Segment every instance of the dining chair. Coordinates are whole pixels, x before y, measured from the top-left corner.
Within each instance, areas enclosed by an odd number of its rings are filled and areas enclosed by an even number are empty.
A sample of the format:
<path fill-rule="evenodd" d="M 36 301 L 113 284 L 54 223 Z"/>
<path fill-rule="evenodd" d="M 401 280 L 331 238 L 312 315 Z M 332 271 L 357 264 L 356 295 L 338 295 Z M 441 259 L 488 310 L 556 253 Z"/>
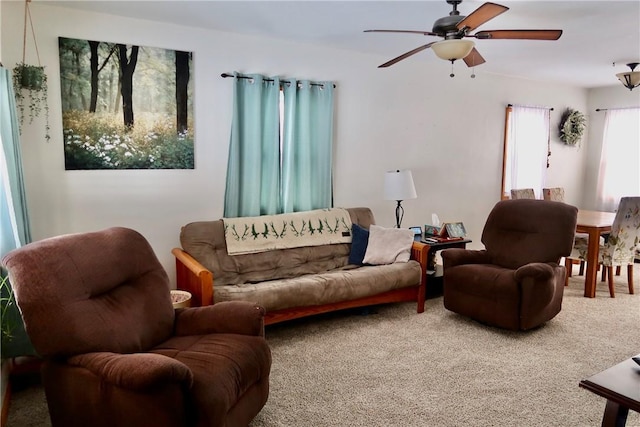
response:
<path fill-rule="evenodd" d="M 526 188 L 522 189 L 512 189 L 510 190 L 511 194 L 511 199 L 535 199 L 535 193 L 533 188 Z"/>
<path fill-rule="evenodd" d="M 611 231 L 605 243 L 600 245 L 600 256 L 599 263 L 604 267 L 603 279 L 608 278 L 609 293 L 611 297 L 615 297 L 613 267 L 627 266 L 627 278 L 629 293 L 634 295 L 633 268 L 636 248 L 640 242 L 640 197 L 623 197 L 620 201 Z M 577 240 L 571 255 L 566 259 L 565 265 L 568 269 L 573 259 L 585 260 L 588 242 Z"/>
<path fill-rule="evenodd" d="M 565 194 L 564 188 L 560 187 L 555 187 L 551 188 L 543 188 L 542 195 L 543 193 L 543 200 L 553 201 L 564 202 Z"/>
<path fill-rule="evenodd" d="M 564 202 L 565 196 L 565 191 L 563 187 L 552 187 L 550 188 L 543 188 L 542 192 L 543 200 L 550 201 Z M 567 276 L 572 278 L 573 270 L 573 261 L 567 263 L 565 258 L 565 266 L 567 270 Z M 584 274 L 585 264 L 585 260 L 579 260 L 579 271 L 578 275 L 582 276 Z M 583 239 L 588 242 L 588 233 L 576 233 L 575 238 L 576 240 Z M 604 244 L 604 238 L 601 238 L 601 243 Z M 566 283 L 568 284 L 568 280 Z"/>
<path fill-rule="evenodd" d="M 564 202 L 565 200 L 565 191 L 563 187 L 551 187 L 542 189 L 543 200 L 551 201 Z M 582 238 L 585 244 L 589 243 L 588 242 L 588 233 L 576 233 L 575 238 L 579 242 Z M 567 269 L 567 273 L 568 277 L 572 277 L 573 271 L 573 262 L 567 263 L 565 259 L 565 265 Z M 584 275 L 585 264 L 585 260 L 579 260 L 579 271 L 578 275 Z M 603 237 L 600 237 L 601 244 L 604 244 L 605 241 Z"/>

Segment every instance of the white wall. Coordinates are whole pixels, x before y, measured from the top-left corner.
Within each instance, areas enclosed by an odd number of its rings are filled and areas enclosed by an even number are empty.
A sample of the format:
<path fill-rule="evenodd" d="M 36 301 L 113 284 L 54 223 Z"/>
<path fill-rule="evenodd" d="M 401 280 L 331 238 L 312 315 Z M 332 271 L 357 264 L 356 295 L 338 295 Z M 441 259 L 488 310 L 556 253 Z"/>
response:
<path fill-rule="evenodd" d="M 565 107 L 587 111 L 587 93 L 585 89 L 484 74 L 481 66 L 476 69 L 477 78 L 471 79 L 465 64 L 455 64 L 456 78 L 449 78 L 450 64 L 435 58 L 430 62 L 408 60 L 384 70 L 376 66 L 390 58 L 266 39 L 56 8 L 40 2 L 31 6 L 41 59 L 48 72 L 51 142 L 44 142 L 42 122 L 24 128 L 22 144 L 26 186 L 34 238 L 39 239 L 64 233 L 88 231 L 115 225 L 135 228 L 148 238 L 173 281 L 175 271 L 170 250 L 179 244 L 179 227 L 190 221 L 216 219 L 222 216 L 232 97 L 232 80 L 220 78 L 220 73 L 235 71 L 334 81 L 337 85 L 335 131 L 335 206 L 370 206 L 381 226 L 393 226 L 395 202 L 382 200 L 382 182 L 384 170 L 410 168 L 413 172 L 419 199 L 406 201 L 404 226 L 428 224 L 433 211 L 443 220 L 463 221 L 474 242 L 470 247 L 481 247 L 480 236 L 487 214 L 500 197 L 504 118 L 507 103 L 553 106 L 552 125 L 554 131 Z M 57 36 L 170 48 L 194 52 L 196 170 L 64 171 Z M 553 131 L 548 185 L 565 186 L 569 203 L 580 204 L 583 190 L 583 169 L 586 151 L 564 146 Z M 10 69 L 21 59 L 22 2 L 1 2 L 2 62 Z M 33 54 L 26 61 L 37 62 Z"/>

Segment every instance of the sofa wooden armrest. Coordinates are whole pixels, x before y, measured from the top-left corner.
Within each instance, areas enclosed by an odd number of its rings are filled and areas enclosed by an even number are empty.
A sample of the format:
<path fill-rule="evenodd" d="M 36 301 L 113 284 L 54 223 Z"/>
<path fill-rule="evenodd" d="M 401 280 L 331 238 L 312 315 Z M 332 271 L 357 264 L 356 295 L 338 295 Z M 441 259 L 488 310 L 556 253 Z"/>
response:
<path fill-rule="evenodd" d="M 203 266 L 189 254 L 179 248 L 173 248 L 172 253 L 176 259 L 176 271 L 177 289 L 190 292 L 192 295 L 191 306 L 213 305 L 213 274 Z"/>
<path fill-rule="evenodd" d="M 213 297 L 214 281 L 213 274 L 187 253 L 179 248 L 173 248 L 172 253 L 176 259 L 176 268 L 177 288 L 192 293 L 191 306 L 210 305 L 214 303 Z M 418 261 L 420 263 L 422 272 L 420 285 L 418 289 L 418 303 L 417 312 L 420 313 L 424 312 L 424 303 L 426 296 L 426 277 L 428 253 L 427 245 L 420 242 L 414 242 L 411 251 L 411 259 Z"/>
<path fill-rule="evenodd" d="M 421 277 L 421 281 L 418 294 L 419 302 L 418 309 L 418 313 L 422 313 L 424 310 L 424 302 L 426 298 L 426 282 L 429 250 L 428 245 L 420 242 L 414 241 L 411 250 L 411 256 L 410 258 L 419 262 L 422 270 Z"/>

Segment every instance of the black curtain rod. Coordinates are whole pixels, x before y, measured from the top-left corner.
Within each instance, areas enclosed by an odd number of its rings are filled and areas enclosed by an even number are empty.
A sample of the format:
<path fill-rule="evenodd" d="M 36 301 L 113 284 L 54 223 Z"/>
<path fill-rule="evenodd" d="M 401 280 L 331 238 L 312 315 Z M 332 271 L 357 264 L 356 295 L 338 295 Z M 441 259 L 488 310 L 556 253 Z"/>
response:
<path fill-rule="evenodd" d="M 554 111 L 554 108 L 552 107 L 533 106 L 522 105 L 525 107 L 534 108 L 547 109 L 551 111 Z M 513 104 L 508 104 L 508 107 L 512 107 L 515 105 Z"/>
<path fill-rule="evenodd" d="M 235 77 L 233 74 L 226 73 L 222 73 L 220 77 L 226 78 L 231 77 Z M 249 76 L 239 75 L 237 77 L 243 79 L 251 79 L 253 78 Z M 324 86 L 324 84 L 322 83 L 311 83 L 312 86 Z M 290 84 L 291 82 L 285 79 L 282 79 L 281 82 Z M 263 80 L 268 81 L 273 81 L 275 80 L 266 78 Z M 334 89 L 336 86 L 334 83 L 333 85 Z"/>
<path fill-rule="evenodd" d="M 599 108 L 595 109 L 596 112 L 612 110 L 616 110 L 633 109 L 640 108 L 640 107 L 635 106 L 631 106 L 632 107 L 609 108 Z"/>

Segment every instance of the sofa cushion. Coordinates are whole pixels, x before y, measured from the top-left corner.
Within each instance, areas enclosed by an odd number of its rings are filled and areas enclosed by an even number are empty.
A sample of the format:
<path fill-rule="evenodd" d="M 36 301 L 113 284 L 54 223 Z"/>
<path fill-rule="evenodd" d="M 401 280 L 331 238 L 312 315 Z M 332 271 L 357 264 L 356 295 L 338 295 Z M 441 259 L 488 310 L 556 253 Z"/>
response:
<path fill-rule="evenodd" d="M 347 265 L 351 244 L 347 243 L 275 250 L 261 253 L 229 256 L 227 250 L 224 233 L 224 225 L 222 220 L 193 222 L 182 227 L 180 238 L 182 248 L 213 274 L 216 287 L 223 285 L 248 283 L 297 277 L 302 275 L 319 273 L 337 269 Z M 367 228 L 374 222 L 373 214 L 369 208 L 348 208 L 352 222 Z"/>
<path fill-rule="evenodd" d="M 368 243 L 363 263 L 375 265 L 389 264 L 397 262 L 407 262 L 410 258 L 410 253 L 414 238 L 414 233 L 409 229 L 388 228 L 372 225 L 369 230 L 369 236 Z"/>
<path fill-rule="evenodd" d="M 318 274 L 309 274 L 287 279 L 274 280 L 257 283 L 248 283 L 214 287 L 214 301 L 219 302 L 223 301 L 242 300 L 251 301 L 264 307 L 268 312 L 288 308 L 312 306 L 347 301 L 377 294 L 392 290 L 420 284 L 422 271 L 419 263 L 413 259 L 408 262 L 374 266 L 363 266 L 359 267 L 349 266 L 336 270 Z"/>
<path fill-rule="evenodd" d="M 352 224 L 352 237 L 351 248 L 349 258 L 349 264 L 359 265 L 363 265 L 363 260 L 365 255 L 368 243 L 369 237 L 369 230 L 362 227 L 357 224 Z"/>

